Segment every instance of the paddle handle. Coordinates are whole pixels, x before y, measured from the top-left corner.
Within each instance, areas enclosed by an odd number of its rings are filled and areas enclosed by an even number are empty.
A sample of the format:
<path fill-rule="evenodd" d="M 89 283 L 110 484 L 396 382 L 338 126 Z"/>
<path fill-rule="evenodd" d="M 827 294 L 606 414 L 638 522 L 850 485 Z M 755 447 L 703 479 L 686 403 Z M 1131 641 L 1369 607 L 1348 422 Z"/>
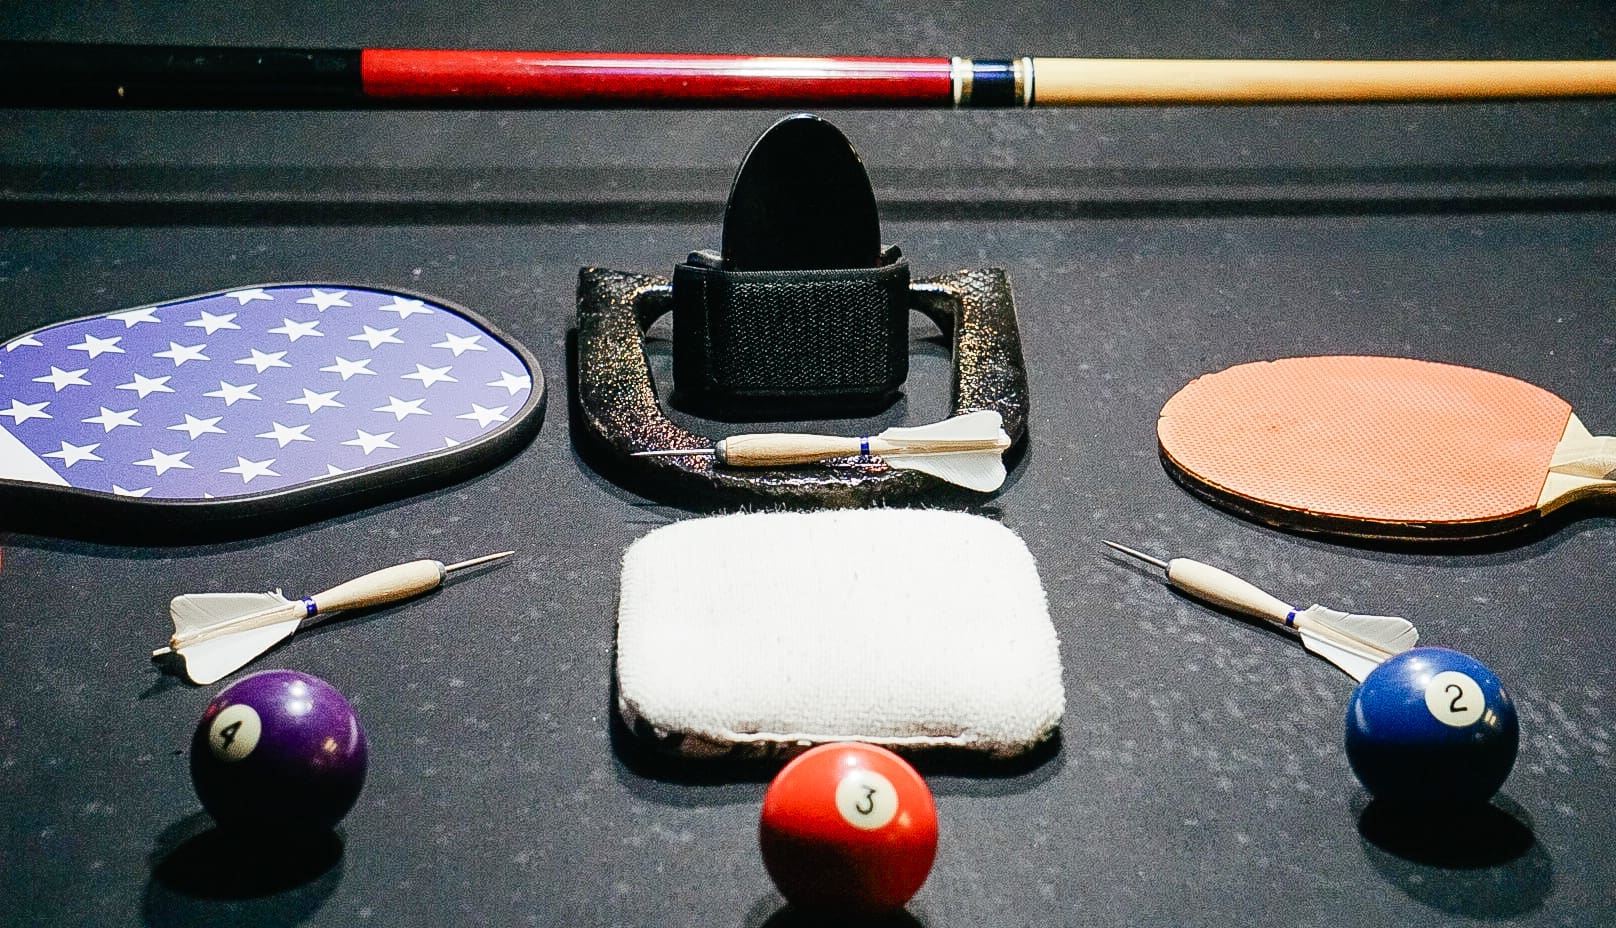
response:
<path fill-rule="evenodd" d="M 1550 470 L 1555 473 L 1595 479 L 1611 479 L 1616 473 L 1616 436 L 1594 436 L 1586 433 L 1586 429 L 1574 415 L 1572 420 L 1580 434 L 1572 434 L 1572 426 L 1568 425 L 1567 434 L 1557 446 L 1552 456 Z"/>
<path fill-rule="evenodd" d="M 318 613 L 383 605 L 412 597 L 437 588 L 446 576 L 444 565 L 436 560 L 422 559 L 374 571 L 311 596 Z"/>
<path fill-rule="evenodd" d="M 1174 558 L 1168 562 L 1167 577 L 1172 584 L 1197 597 L 1213 604 L 1239 612 L 1283 623 L 1293 610 L 1291 606 L 1248 582 L 1225 571 L 1188 558 Z"/>

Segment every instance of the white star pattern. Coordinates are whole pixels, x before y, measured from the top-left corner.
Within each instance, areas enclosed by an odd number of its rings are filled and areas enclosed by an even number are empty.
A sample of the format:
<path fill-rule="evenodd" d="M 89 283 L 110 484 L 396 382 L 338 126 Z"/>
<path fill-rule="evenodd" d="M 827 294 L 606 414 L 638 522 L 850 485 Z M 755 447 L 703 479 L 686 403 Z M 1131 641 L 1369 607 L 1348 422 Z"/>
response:
<path fill-rule="evenodd" d="M 132 497 L 138 498 L 147 496 L 153 487 L 149 487 L 134 489 L 126 489 L 115 483 L 112 488 L 113 493 L 117 496 Z"/>
<path fill-rule="evenodd" d="M 313 305 L 322 313 L 329 308 L 336 306 L 348 307 L 352 305 L 346 301 L 347 291 L 328 292 L 318 289 L 311 289 L 311 296 L 296 301 L 300 304 Z"/>
<path fill-rule="evenodd" d="M 402 320 L 418 314 L 432 314 L 433 311 L 425 307 L 420 299 L 411 299 L 395 296 L 392 305 L 378 307 L 379 311 L 396 313 Z"/>
<path fill-rule="evenodd" d="M 187 361 L 206 361 L 211 360 L 201 352 L 207 347 L 204 343 L 192 346 L 183 346 L 171 341 L 169 350 L 153 353 L 153 357 L 173 359 L 175 367 L 179 367 Z"/>
<path fill-rule="evenodd" d="M 395 432 L 387 432 L 373 435 L 360 428 L 355 439 L 342 442 L 344 446 L 356 446 L 362 448 L 366 456 L 381 448 L 391 448 L 396 449 L 398 446 L 390 441 Z"/>
<path fill-rule="evenodd" d="M 105 432 L 110 432 L 121 426 L 141 426 L 133 417 L 138 411 L 134 409 L 120 412 L 114 411 L 102 406 L 99 415 L 80 420 L 83 422 L 102 425 Z"/>
<path fill-rule="evenodd" d="M 295 343 L 300 337 L 324 337 L 324 333 L 318 331 L 319 319 L 307 322 L 299 322 L 283 318 L 283 325 L 279 327 L 268 329 L 268 333 L 286 335 L 291 343 Z"/>
<path fill-rule="evenodd" d="M 262 300 L 273 302 L 274 297 L 261 288 L 253 288 L 226 293 L 225 297 L 237 299 L 239 305 L 245 305 L 250 302 Z"/>
<path fill-rule="evenodd" d="M 492 387 L 499 387 L 507 390 L 509 395 L 513 396 L 521 390 L 531 390 L 531 376 L 511 374 L 502 370 L 500 378 L 484 385 Z"/>
<path fill-rule="evenodd" d="M 455 335 L 451 333 L 445 333 L 445 340 L 434 344 L 430 347 L 451 350 L 456 358 L 466 351 L 488 351 L 486 347 L 478 344 L 481 335 L 473 335 L 464 337 Z"/>
<path fill-rule="evenodd" d="M 304 405 L 311 414 L 325 407 L 341 408 L 345 405 L 334 400 L 340 391 L 332 391 L 324 393 L 317 393 L 304 387 L 302 398 L 287 400 L 288 404 Z"/>
<path fill-rule="evenodd" d="M 425 398 L 406 402 L 390 395 L 388 404 L 375 408 L 374 411 L 393 414 L 399 422 L 411 415 L 430 415 L 430 413 L 420 407 L 425 402 Z"/>
<path fill-rule="evenodd" d="M 90 386 L 91 382 L 83 378 L 88 368 L 71 371 L 64 371 L 52 365 L 50 375 L 33 378 L 33 382 L 51 384 L 55 392 L 59 392 L 67 386 Z"/>
<path fill-rule="evenodd" d="M 444 447 L 449 448 L 457 446 L 461 444 L 461 442 L 451 437 L 446 436 L 444 440 Z"/>
<path fill-rule="evenodd" d="M 220 390 L 207 392 L 203 396 L 223 399 L 227 407 L 232 405 L 239 400 L 261 400 L 252 391 L 257 387 L 257 383 L 238 386 L 220 380 Z"/>
<path fill-rule="evenodd" d="M 237 460 L 237 466 L 223 469 L 219 472 L 237 474 L 242 476 L 244 485 L 259 476 L 271 476 L 277 477 L 281 476 L 270 468 L 276 460 L 274 458 L 259 462 L 251 461 L 238 455 Z"/>
<path fill-rule="evenodd" d="M 257 373 L 262 373 L 267 369 L 273 367 L 285 367 L 289 369 L 292 365 L 282 360 L 288 352 L 284 351 L 272 353 L 265 353 L 255 349 L 250 349 L 251 357 L 239 359 L 233 363 L 244 365 L 250 365 L 254 367 Z"/>
<path fill-rule="evenodd" d="M 507 421 L 508 417 L 504 415 L 508 406 L 502 406 L 492 409 L 473 403 L 471 412 L 455 417 L 461 419 L 475 420 L 479 426 L 486 428 L 490 423 Z"/>
<path fill-rule="evenodd" d="M 51 403 L 47 401 L 34 404 L 25 404 L 13 398 L 11 409 L 0 411 L 0 415 L 11 416 L 15 425 L 20 424 L 34 418 L 47 419 L 52 419 L 53 416 L 42 411 Z"/>
<path fill-rule="evenodd" d="M 171 393 L 176 392 L 165 384 L 171 379 L 170 375 L 156 378 L 147 378 L 137 373 L 132 375 L 134 379 L 131 383 L 118 385 L 117 389 L 135 391 L 141 399 L 154 392 Z"/>
<path fill-rule="evenodd" d="M 21 347 L 42 347 L 42 343 L 31 335 L 17 338 L 6 344 L 6 351 L 9 353 Z"/>
<path fill-rule="evenodd" d="M 224 329 L 239 330 L 241 327 L 232 321 L 240 314 L 236 313 L 217 315 L 202 310 L 198 319 L 183 324 L 188 327 L 198 327 L 203 328 L 206 334 L 212 336 L 217 330 Z"/>
<path fill-rule="evenodd" d="M 136 465 L 151 467 L 155 470 L 157 476 L 161 476 L 169 470 L 177 468 L 184 469 L 192 469 L 192 465 L 185 463 L 184 458 L 191 452 L 185 451 L 169 454 L 151 448 L 151 456 L 145 460 L 132 462 Z"/>
<path fill-rule="evenodd" d="M 457 379 L 449 375 L 452 366 L 445 366 L 438 368 L 429 368 L 424 365 L 416 364 L 416 373 L 403 375 L 400 379 L 413 379 L 421 381 L 424 388 L 430 388 L 434 383 L 443 382 L 458 383 Z"/>
<path fill-rule="evenodd" d="M 104 317 L 111 320 L 118 320 L 124 322 L 125 328 L 130 328 L 140 323 L 162 323 L 154 314 L 156 307 L 145 307 L 112 314 Z"/>
<path fill-rule="evenodd" d="M 217 423 L 223 418 L 222 416 L 200 419 L 185 413 L 185 422 L 166 427 L 170 430 L 185 431 L 190 439 L 194 440 L 203 434 L 226 434 L 225 430 L 217 427 Z"/>
<path fill-rule="evenodd" d="M 69 350 L 85 351 L 92 360 L 104 353 L 125 353 L 125 350 L 116 344 L 122 340 L 122 336 L 102 339 L 86 333 L 84 341 L 78 344 L 68 346 Z"/>
<path fill-rule="evenodd" d="M 350 472 L 346 469 L 340 468 L 333 464 L 327 464 L 327 476 L 336 476 Z"/>
<path fill-rule="evenodd" d="M 65 441 L 61 441 L 61 447 L 59 451 L 46 453 L 42 457 L 62 459 L 64 468 L 69 468 L 82 461 L 103 461 L 95 452 L 101 443 L 92 443 L 81 447 Z"/>
<path fill-rule="evenodd" d="M 335 356 L 335 365 L 319 368 L 323 372 L 339 373 L 345 382 L 351 377 L 362 374 L 375 376 L 375 372 L 367 368 L 372 359 L 363 359 L 356 361 L 349 361 L 340 356 Z"/>
<path fill-rule="evenodd" d="M 403 344 L 402 340 L 397 338 L 398 327 L 382 330 L 375 329 L 369 326 L 364 326 L 362 333 L 350 336 L 348 340 L 363 341 L 373 350 L 383 344 Z"/>
<path fill-rule="evenodd" d="M 284 426 L 278 422 L 272 422 L 272 431 L 259 434 L 255 437 L 275 440 L 282 449 L 289 443 L 298 441 L 307 442 L 316 441 L 311 437 L 306 435 L 305 432 L 309 425 L 304 425 L 293 427 Z"/>

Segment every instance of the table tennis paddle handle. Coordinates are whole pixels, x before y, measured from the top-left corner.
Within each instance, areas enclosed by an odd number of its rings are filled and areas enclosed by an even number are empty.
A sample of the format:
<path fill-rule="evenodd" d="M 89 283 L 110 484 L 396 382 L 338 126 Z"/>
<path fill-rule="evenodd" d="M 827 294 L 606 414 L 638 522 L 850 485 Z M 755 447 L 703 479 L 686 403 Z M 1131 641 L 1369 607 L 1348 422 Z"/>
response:
<path fill-rule="evenodd" d="M 1196 596 L 1219 606 L 1243 613 L 1284 623 L 1292 610 L 1291 606 L 1248 582 L 1225 571 L 1188 558 L 1173 558 L 1167 564 L 1167 577 L 1172 584 Z"/>
<path fill-rule="evenodd" d="M 374 571 L 311 596 L 318 612 L 323 612 L 383 605 L 411 597 L 434 589 L 442 583 L 446 575 L 444 565 L 436 560 L 422 559 Z"/>
<path fill-rule="evenodd" d="M 1556 448 L 1550 466 L 1551 472 L 1595 479 L 1610 479 L 1616 472 L 1616 437 L 1588 435 L 1584 426 L 1573 415 L 1572 425 L 1568 425 L 1567 435 Z M 1578 434 L 1573 434 L 1573 427 Z"/>

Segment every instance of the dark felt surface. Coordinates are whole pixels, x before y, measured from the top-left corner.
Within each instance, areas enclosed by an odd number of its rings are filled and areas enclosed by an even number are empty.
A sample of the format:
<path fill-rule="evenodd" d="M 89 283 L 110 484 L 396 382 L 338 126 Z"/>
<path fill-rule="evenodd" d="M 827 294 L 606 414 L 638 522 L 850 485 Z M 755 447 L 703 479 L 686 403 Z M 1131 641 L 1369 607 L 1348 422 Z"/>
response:
<path fill-rule="evenodd" d="M 1607 510 L 1489 550 L 1414 552 L 1351 548 L 1260 529 L 1187 497 L 1156 461 L 1152 422 L 1162 402 L 1191 376 L 1255 358 L 1326 352 L 1384 352 L 1470 364 L 1536 381 L 1568 398 L 1595 433 L 1614 429 L 1616 103 L 831 114 L 871 165 L 886 225 L 922 275 L 992 263 L 1015 282 L 1033 394 L 1030 449 L 1004 491 L 980 509 L 1021 533 L 1039 560 L 1067 666 L 1068 714 L 1056 748 L 1001 771 L 928 765 L 944 829 L 936 869 L 909 912 L 924 925 L 1597 925 L 1615 912 L 1610 595 L 1616 536 Z M 580 264 L 664 272 L 691 247 L 713 247 L 733 165 L 775 113 L 181 113 L 11 112 L 0 114 L 0 336 L 67 318 L 263 280 L 334 279 L 421 289 L 481 312 L 536 353 L 555 391 L 540 437 L 512 461 L 451 489 L 267 537 L 195 548 L 115 547 L 0 534 L 0 920 L 7 924 L 394 924 L 755 925 L 788 923 L 756 854 L 755 822 L 768 771 L 678 766 L 643 756 L 611 731 L 611 640 L 619 555 L 636 536 L 689 512 L 651 505 L 581 465 L 566 436 L 565 338 Z M 1598 57 L 1612 49 L 1616 19 L 1607 3 L 1192 4 L 1158 3 L 904 8 L 875 3 L 674 9 L 650 2 L 536 10 L 501 4 L 336 5 L 0 4 L 6 38 L 892 54 Z M 298 849 L 292 865 L 219 844 L 192 794 L 183 750 L 210 693 L 155 674 L 143 657 L 165 637 L 167 599 L 182 591 L 274 588 L 305 592 L 418 555 L 448 559 L 519 548 L 512 563 L 422 600 L 304 633 L 259 666 L 290 666 L 330 679 L 354 701 L 372 740 L 371 780 L 335 846 Z M 1491 815 L 1448 826 L 1452 844 L 1410 836 L 1358 789 L 1341 749 L 1349 679 L 1284 639 L 1171 594 L 1156 578 L 1101 554 L 1098 537 L 1218 563 L 1293 601 L 1410 616 L 1428 640 L 1474 653 L 1512 686 L 1522 717 L 1521 757 Z M 944 409 L 947 360 L 920 348 L 908 400 L 878 420 L 925 422 Z"/>

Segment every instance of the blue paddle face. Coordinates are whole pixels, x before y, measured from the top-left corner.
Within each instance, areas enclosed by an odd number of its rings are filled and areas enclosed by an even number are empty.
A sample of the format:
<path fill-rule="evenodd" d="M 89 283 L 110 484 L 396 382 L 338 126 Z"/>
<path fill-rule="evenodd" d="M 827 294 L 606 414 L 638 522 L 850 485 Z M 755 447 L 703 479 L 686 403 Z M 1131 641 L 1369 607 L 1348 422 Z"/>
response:
<path fill-rule="evenodd" d="M 543 391 L 527 355 L 463 312 L 421 297 L 339 285 L 275 285 L 231 291 L 61 323 L 13 338 L 0 349 L 0 478 L 122 497 L 170 500 L 237 499 L 369 476 L 496 437 L 538 410 Z"/>

